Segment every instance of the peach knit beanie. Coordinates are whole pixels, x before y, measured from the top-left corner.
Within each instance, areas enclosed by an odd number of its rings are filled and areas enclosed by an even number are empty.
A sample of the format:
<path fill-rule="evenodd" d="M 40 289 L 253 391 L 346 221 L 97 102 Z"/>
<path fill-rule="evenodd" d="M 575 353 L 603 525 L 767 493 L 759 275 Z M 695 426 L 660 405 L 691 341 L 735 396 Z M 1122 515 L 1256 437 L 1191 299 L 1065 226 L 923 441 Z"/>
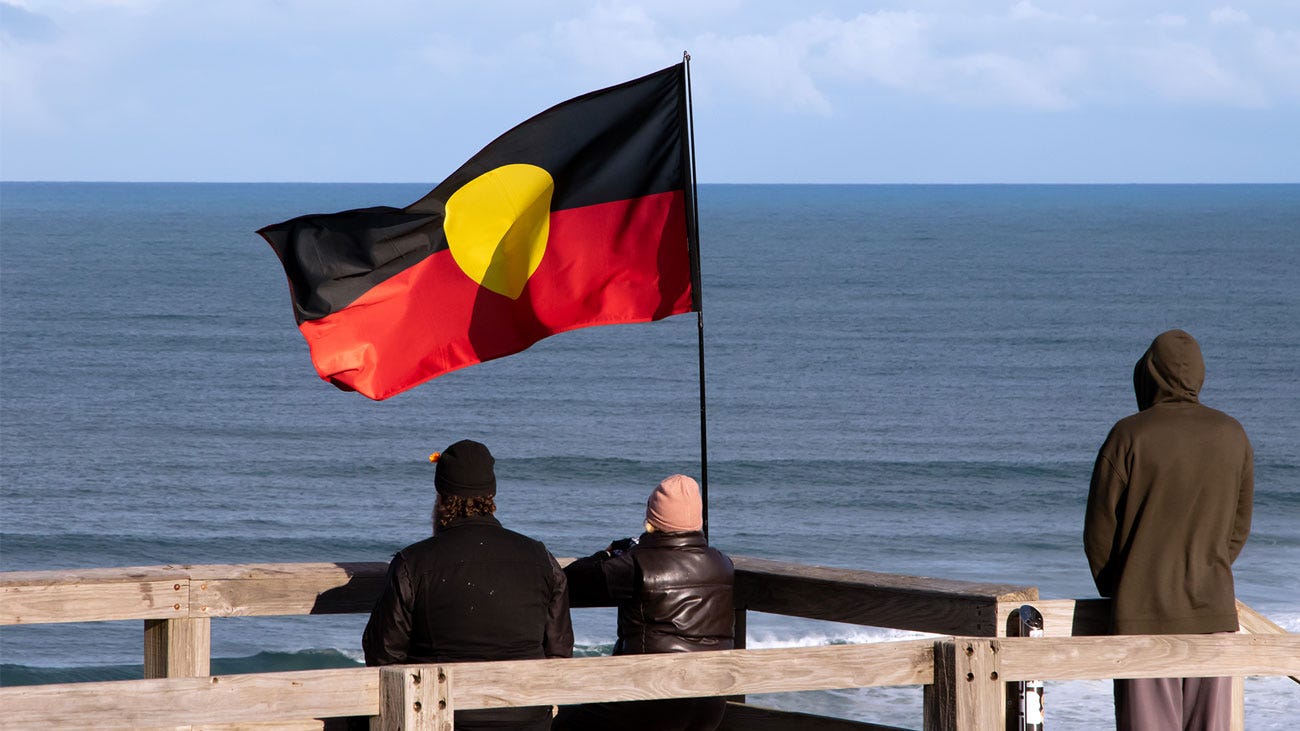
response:
<path fill-rule="evenodd" d="M 677 474 L 665 478 L 652 493 L 647 501 L 646 520 L 657 530 L 670 533 L 698 531 L 702 529 L 702 505 L 699 487 L 696 481 L 688 476 Z"/>

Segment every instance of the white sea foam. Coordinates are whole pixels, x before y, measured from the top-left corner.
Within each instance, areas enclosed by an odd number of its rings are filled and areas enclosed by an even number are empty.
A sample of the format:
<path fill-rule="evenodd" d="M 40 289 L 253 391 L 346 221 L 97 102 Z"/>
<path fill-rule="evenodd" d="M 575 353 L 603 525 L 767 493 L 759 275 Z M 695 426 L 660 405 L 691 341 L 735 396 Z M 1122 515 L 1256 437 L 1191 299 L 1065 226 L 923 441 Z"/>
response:
<path fill-rule="evenodd" d="M 1300 633 L 1300 612 L 1294 613 L 1275 613 L 1267 616 L 1269 619 L 1290 633 Z"/>
<path fill-rule="evenodd" d="M 750 649 L 761 649 L 807 647 L 842 644 L 863 644 L 915 639 L 939 636 L 932 634 L 880 628 L 850 627 L 849 629 L 827 632 L 806 632 L 794 635 L 783 635 L 772 631 L 746 632 L 746 647 Z"/>

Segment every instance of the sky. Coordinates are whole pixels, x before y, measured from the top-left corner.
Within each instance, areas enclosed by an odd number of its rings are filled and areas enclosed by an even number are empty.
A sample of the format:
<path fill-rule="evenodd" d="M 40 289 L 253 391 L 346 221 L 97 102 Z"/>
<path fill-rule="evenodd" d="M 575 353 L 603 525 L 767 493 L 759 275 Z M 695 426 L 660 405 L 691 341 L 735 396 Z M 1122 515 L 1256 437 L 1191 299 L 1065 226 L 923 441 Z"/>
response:
<path fill-rule="evenodd" d="M 690 51 L 698 176 L 701 183 L 1300 183 L 1300 0 L 888 0 L 881 2 L 698 0 L 614 1 L 412 0 L 0 0 L 0 179 L 58 181 L 438 182 L 500 133 L 557 102 L 674 64 Z"/>

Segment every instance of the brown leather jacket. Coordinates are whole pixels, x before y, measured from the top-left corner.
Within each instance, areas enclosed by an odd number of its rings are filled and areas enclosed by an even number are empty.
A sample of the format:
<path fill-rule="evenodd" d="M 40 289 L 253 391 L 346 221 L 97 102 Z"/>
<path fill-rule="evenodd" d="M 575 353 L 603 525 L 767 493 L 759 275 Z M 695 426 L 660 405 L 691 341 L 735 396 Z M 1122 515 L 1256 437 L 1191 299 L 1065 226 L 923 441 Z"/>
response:
<path fill-rule="evenodd" d="M 613 557 L 603 551 L 566 566 L 572 606 L 618 606 L 618 638 L 613 654 L 620 655 L 733 649 L 733 563 L 725 554 L 708 546 L 702 532 L 684 533 L 649 533 L 642 535 L 637 545 Z"/>

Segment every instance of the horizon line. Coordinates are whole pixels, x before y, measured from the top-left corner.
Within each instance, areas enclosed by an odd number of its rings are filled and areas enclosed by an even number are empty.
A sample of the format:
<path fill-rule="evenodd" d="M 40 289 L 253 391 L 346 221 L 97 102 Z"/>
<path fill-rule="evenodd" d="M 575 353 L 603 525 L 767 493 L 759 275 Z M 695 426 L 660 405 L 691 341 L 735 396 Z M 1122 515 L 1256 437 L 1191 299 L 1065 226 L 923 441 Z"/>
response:
<path fill-rule="evenodd" d="M 896 187 L 917 186 L 1081 186 L 1181 186 L 1270 185 L 1283 186 L 1300 184 L 1300 179 L 1292 181 L 1263 181 L 1245 180 L 1223 181 L 1022 181 L 1012 182 L 1000 181 L 850 182 L 790 182 L 754 181 L 698 182 L 699 186 L 806 186 L 810 187 L 851 186 L 892 186 Z M 362 180 L 351 181 L 237 180 L 120 180 L 98 179 L 0 179 L 0 184 L 42 184 L 59 185 L 64 184 L 167 185 L 391 185 L 398 186 L 419 185 L 436 186 L 440 181 L 384 181 Z"/>

